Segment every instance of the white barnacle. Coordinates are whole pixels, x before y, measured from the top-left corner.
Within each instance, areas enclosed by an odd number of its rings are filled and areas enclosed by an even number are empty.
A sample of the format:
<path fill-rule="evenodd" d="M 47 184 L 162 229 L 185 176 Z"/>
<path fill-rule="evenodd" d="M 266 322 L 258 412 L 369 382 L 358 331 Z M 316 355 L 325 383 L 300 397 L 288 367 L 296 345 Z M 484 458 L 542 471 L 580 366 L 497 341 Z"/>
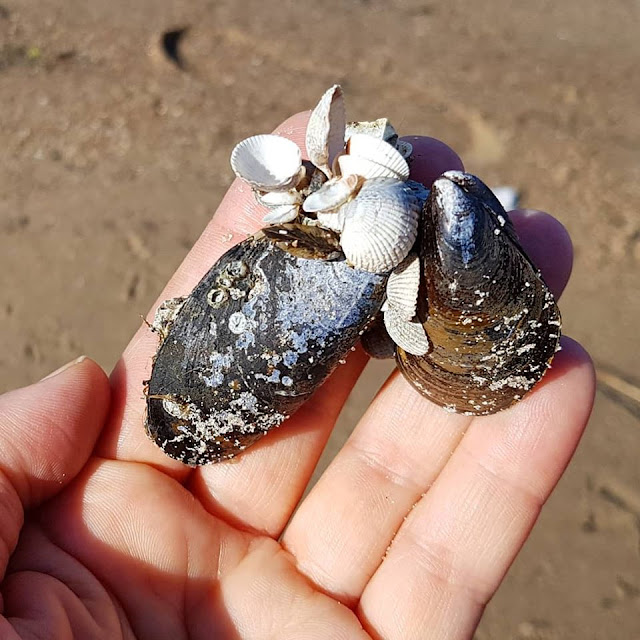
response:
<path fill-rule="evenodd" d="M 237 335 L 244 333 L 247 327 L 248 321 L 246 316 L 241 312 L 234 312 L 229 318 L 228 324 L 229 330 L 233 333 Z"/>

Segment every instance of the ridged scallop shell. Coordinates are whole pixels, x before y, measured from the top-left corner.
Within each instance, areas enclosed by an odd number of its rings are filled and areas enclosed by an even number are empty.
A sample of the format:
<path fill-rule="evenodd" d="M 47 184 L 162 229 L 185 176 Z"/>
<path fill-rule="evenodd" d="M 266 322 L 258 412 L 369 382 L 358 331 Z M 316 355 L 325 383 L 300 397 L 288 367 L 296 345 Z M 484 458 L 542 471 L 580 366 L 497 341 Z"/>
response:
<path fill-rule="evenodd" d="M 506 213 L 493 193 L 477 177 L 461 172 L 447 172 L 434 182 L 425 210 L 420 248 L 422 258 L 424 298 L 419 300 L 418 316 L 433 347 L 427 355 L 418 358 L 398 348 L 396 358 L 401 372 L 423 395 L 452 411 L 476 415 L 495 413 L 512 405 L 531 389 L 545 373 L 559 345 L 561 318 L 555 301 L 539 272 L 523 251 Z"/>
<path fill-rule="evenodd" d="M 395 344 L 409 354 L 416 356 L 422 356 L 427 353 L 430 347 L 430 343 L 424 328 L 421 322 L 408 320 L 393 307 L 389 306 L 383 313 L 384 325 L 389 335 Z"/>
<path fill-rule="evenodd" d="M 394 309 L 398 315 L 409 322 L 416 314 L 417 305 L 421 276 L 421 268 L 419 256 L 412 252 L 409 256 L 393 270 L 389 277 L 387 285 L 387 302 L 388 306 Z"/>
<path fill-rule="evenodd" d="M 360 160 L 365 171 L 371 171 L 369 162 L 383 168 L 388 172 L 388 177 L 394 177 L 400 180 L 408 180 L 410 171 L 406 161 L 395 147 L 385 141 L 363 134 L 354 134 L 350 139 L 347 145 L 347 158 Z M 352 161 L 348 166 L 349 172 L 358 173 L 367 177 L 379 177 L 361 173 L 352 169 L 356 166 Z M 344 169 L 343 163 L 340 167 Z"/>
<path fill-rule="evenodd" d="M 242 141 L 236 145 L 231 154 L 231 165 L 235 174 L 259 191 L 288 191 L 296 185 L 304 174 L 300 150 L 296 144 L 287 138 L 270 134 L 252 136 Z"/>
<path fill-rule="evenodd" d="M 322 187 L 307 197 L 303 204 L 303 210 L 310 213 L 332 211 L 337 209 L 351 198 L 361 183 L 359 177 L 355 175 L 351 175 L 340 178 L 330 180 L 323 184 Z"/>
<path fill-rule="evenodd" d="M 420 202 L 411 189 L 404 182 L 387 178 L 366 180 L 357 197 L 341 208 L 345 220 L 341 238 L 341 246 L 349 262 L 358 269 L 378 273 L 389 271 L 398 265 L 408 254 L 416 239 L 420 206 Z"/>
<path fill-rule="evenodd" d="M 324 172 L 330 179 L 333 175 L 331 169 L 334 158 L 344 150 L 346 121 L 343 93 L 340 85 L 334 85 L 324 94 L 317 105 L 311 113 L 306 132 L 306 147 L 309 158 L 313 164 Z"/>

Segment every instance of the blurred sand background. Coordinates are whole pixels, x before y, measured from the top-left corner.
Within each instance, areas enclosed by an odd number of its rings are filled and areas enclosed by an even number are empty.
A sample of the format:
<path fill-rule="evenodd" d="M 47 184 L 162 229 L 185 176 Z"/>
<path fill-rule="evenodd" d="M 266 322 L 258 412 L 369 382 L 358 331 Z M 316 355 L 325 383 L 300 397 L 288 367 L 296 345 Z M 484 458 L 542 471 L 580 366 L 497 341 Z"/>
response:
<path fill-rule="evenodd" d="M 542 515 L 538 526 L 484 616 L 477 639 L 640 639 L 640 464 L 638 344 L 640 241 L 640 74 L 640 5 L 636 0 L 541 2 L 492 1 L 483 3 L 386 0 L 277 2 L 185 0 L 0 0 L 0 389 L 26 384 L 84 352 L 110 369 L 153 300 L 209 220 L 232 177 L 227 160 L 233 144 L 248 135 L 269 131 L 289 114 L 312 107 L 323 91 L 335 81 L 344 85 L 351 119 L 372 119 L 386 114 L 402 134 L 422 133 L 439 137 L 459 152 L 469 169 L 491 184 L 511 184 L 523 191 L 523 205 L 552 211 L 570 230 L 576 246 L 574 276 L 561 304 L 567 332 L 587 345 L 601 373 L 596 409 L 576 457 Z M 334 452 L 388 372 L 387 364 L 372 365 L 352 396 L 329 448 Z"/>

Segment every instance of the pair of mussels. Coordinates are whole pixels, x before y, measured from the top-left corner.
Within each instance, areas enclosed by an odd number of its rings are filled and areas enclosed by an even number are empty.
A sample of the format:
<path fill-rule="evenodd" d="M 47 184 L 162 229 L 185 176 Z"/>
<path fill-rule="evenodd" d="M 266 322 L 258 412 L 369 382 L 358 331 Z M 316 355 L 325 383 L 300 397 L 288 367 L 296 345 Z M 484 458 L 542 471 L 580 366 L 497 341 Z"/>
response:
<path fill-rule="evenodd" d="M 147 433 L 169 456 L 193 466 L 232 458 L 277 426 L 301 406 L 344 359 L 360 339 L 375 352 L 384 328 L 381 318 L 389 273 L 372 273 L 351 267 L 340 249 L 339 236 L 327 230 L 295 223 L 270 226 L 227 251 L 186 298 L 168 302 L 153 324 L 162 337 L 147 386 Z M 436 180 L 423 207 L 414 251 L 419 255 L 421 275 L 415 321 L 421 323 L 429 342 L 428 353 L 416 357 L 396 345 L 395 362 L 405 377 L 423 396 L 450 411 L 472 415 L 492 414 L 513 405 L 542 378 L 559 346 L 561 320 L 557 304 L 540 274 L 522 248 L 506 212 L 492 191 L 474 175 L 449 171 Z"/>

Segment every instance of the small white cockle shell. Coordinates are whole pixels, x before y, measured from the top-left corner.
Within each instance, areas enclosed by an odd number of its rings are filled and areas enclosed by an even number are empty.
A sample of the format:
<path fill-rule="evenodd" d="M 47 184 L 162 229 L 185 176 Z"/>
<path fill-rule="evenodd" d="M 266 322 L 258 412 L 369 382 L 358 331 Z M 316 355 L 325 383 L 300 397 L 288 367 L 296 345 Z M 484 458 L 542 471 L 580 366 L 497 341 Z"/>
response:
<path fill-rule="evenodd" d="M 309 213 L 320 212 L 326 212 L 335 210 L 345 203 L 356 191 L 361 184 L 361 179 L 356 175 L 351 175 L 340 178 L 335 178 L 326 182 L 316 191 L 308 196 L 303 204 L 303 210 Z"/>
<path fill-rule="evenodd" d="M 331 169 L 334 158 L 344 150 L 346 119 L 343 93 L 340 85 L 334 85 L 324 93 L 318 104 L 311 114 L 306 131 L 306 148 L 310 161 L 324 173 L 329 179 L 333 175 Z"/>
<path fill-rule="evenodd" d="M 420 356 L 424 355 L 428 352 L 430 345 L 429 340 L 422 324 L 418 321 L 409 321 L 403 318 L 394 308 L 389 306 L 384 312 L 384 321 L 385 327 L 389 335 L 396 344 L 406 352 L 416 356 Z"/>
<path fill-rule="evenodd" d="M 399 180 L 407 180 L 409 176 L 409 167 L 406 161 L 397 149 L 383 140 L 364 134 L 353 134 L 347 145 L 347 155 L 339 156 L 338 163 L 343 175 L 354 174 L 360 175 L 366 178 L 389 177 Z"/>
<path fill-rule="evenodd" d="M 271 208 L 270 212 L 262 218 L 262 222 L 269 224 L 279 224 L 293 222 L 299 214 L 299 207 L 297 204 L 289 205 L 285 204 Z"/>
<path fill-rule="evenodd" d="M 421 274 L 421 266 L 419 256 L 412 251 L 392 272 L 389 277 L 386 288 L 387 298 L 387 306 L 392 309 L 403 319 L 408 321 L 415 317 L 416 312 Z"/>
<path fill-rule="evenodd" d="M 236 175 L 247 182 L 254 188 L 260 191 L 288 191 L 296 185 L 303 175 L 304 169 L 302 165 L 301 152 L 298 146 L 290 140 L 281 136 L 269 134 L 253 136 L 242 141 L 236 145 L 231 154 L 231 166 Z"/>
<path fill-rule="evenodd" d="M 321 227 L 332 230 L 338 233 L 342 233 L 345 223 L 345 215 L 347 208 L 345 204 L 336 211 L 324 212 L 317 212 L 317 222 Z"/>
<path fill-rule="evenodd" d="M 341 208 L 338 213 L 344 215 L 344 225 L 341 236 L 341 245 L 347 259 L 354 267 L 370 272 L 381 273 L 392 270 L 407 256 L 413 245 L 417 236 L 420 202 L 409 186 L 399 180 L 386 178 L 367 179 L 356 197 Z"/>
<path fill-rule="evenodd" d="M 300 204 L 302 201 L 302 194 L 298 191 L 294 189 L 287 191 L 275 191 L 264 193 L 256 192 L 256 198 L 259 203 L 270 208 L 286 205 Z"/>

